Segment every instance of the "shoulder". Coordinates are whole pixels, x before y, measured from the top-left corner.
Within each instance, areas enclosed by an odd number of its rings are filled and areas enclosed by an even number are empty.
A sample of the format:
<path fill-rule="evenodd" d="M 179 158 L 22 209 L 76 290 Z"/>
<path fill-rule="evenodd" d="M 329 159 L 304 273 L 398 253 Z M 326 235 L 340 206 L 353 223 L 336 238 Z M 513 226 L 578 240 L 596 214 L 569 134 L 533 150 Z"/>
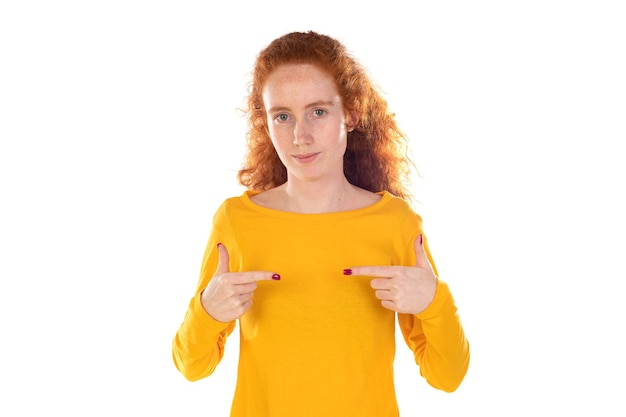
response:
<path fill-rule="evenodd" d="M 387 192 L 383 192 L 382 200 L 387 202 L 382 206 L 382 210 L 389 219 L 391 223 L 395 223 L 404 230 L 421 230 L 422 226 L 422 219 L 421 215 L 417 213 L 410 201 Z"/>
<path fill-rule="evenodd" d="M 238 196 L 232 196 L 223 200 L 217 209 L 214 214 L 214 222 L 222 221 L 230 217 L 235 212 L 245 209 L 246 205 L 246 200 L 250 201 L 249 200 L 249 191 L 247 191 L 242 194 Z"/>
<path fill-rule="evenodd" d="M 381 193 L 384 199 L 388 200 L 388 205 L 390 209 L 401 211 L 410 214 L 414 215 L 419 216 L 419 215 L 415 210 L 411 202 L 405 198 L 399 197 L 387 191 Z"/>

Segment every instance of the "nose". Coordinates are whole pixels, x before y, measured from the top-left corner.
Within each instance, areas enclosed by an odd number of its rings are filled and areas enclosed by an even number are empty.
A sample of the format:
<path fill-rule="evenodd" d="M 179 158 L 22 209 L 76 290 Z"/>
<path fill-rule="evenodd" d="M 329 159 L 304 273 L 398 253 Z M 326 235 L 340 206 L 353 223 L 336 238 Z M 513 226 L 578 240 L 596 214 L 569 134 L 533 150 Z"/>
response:
<path fill-rule="evenodd" d="M 305 125 L 305 122 L 299 122 L 294 125 L 293 140 L 293 145 L 300 146 L 305 145 L 310 143 L 312 139 L 309 130 Z"/>

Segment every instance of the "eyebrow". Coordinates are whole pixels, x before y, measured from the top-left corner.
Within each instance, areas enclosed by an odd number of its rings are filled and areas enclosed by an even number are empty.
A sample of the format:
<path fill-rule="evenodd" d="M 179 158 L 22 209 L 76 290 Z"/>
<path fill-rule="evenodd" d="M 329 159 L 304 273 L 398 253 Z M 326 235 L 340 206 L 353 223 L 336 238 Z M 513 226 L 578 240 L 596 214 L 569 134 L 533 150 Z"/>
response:
<path fill-rule="evenodd" d="M 328 101 L 320 100 L 311 103 L 305 106 L 305 109 L 309 109 L 314 107 L 325 106 L 333 106 L 337 103 L 334 101 Z M 290 110 L 289 108 L 282 106 L 276 106 L 276 107 L 269 108 L 268 113 L 273 113 Z"/>

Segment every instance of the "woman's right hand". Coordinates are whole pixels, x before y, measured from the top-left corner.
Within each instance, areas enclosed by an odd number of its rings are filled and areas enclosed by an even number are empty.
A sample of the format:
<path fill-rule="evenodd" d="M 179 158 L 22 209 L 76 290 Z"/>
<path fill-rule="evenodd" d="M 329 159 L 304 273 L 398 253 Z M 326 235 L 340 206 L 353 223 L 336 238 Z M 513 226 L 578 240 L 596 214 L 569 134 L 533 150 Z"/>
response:
<path fill-rule="evenodd" d="M 221 243 L 217 246 L 219 255 L 219 259 L 215 274 L 207 286 L 203 291 L 201 297 L 202 306 L 209 315 L 214 319 L 221 322 L 228 322 L 238 319 L 251 307 L 254 293 L 257 287 L 257 282 L 264 280 L 280 280 L 280 275 L 272 272 L 265 271 L 229 272 L 229 255 L 226 247 Z"/>

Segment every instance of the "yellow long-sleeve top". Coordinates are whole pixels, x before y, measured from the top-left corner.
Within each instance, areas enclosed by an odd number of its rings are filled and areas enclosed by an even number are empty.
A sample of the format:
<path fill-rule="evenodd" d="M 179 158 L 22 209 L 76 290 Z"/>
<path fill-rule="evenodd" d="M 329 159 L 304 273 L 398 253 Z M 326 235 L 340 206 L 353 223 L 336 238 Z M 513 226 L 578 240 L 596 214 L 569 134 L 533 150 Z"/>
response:
<path fill-rule="evenodd" d="M 230 254 L 229 271 L 265 270 L 280 273 L 281 281 L 259 281 L 252 306 L 239 320 L 240 340 L 238 376 L 231 412 L 231 417 L 292 417 L 399 416 L 394 387 L 393 363 L 395 352 L 395 313 L 382 307 L 371 286 L 369 277 L 342 275 L 345 268 L 368 265 L 396 265 L 411 266 L 415 264 L 414 241 L 423 232 L 420 218 L 404 200 L 383 192 L 379 201 L 366 208 L 342 212 L 315 214 L 284 212 L 259 206 L 249 199 L 255 192 L 247 191 L 241 196 L 227 199 L 216 212 L 195 295 L 191 300 L 186 316 L 173 341 L 173 356 L 176 367 L 188 380 L 198 380 L 211 374 L 222 358 L 227 338 L 237 324 L 219 322 L 210 317 L 201 305 L 200 294 L 214 274 L 218 261 L 217 243 L 224 242 Z M 413 351 L 422 376 L 434 387 L 447 391 L 454 391 L 464 378 L 469 362 L 469 348 L 448 286 L 439 279 L 435 299 L 418 315 L 396 314 L 407 346 Z M 426 253 L 433 262 L 425 240 Z"/>

